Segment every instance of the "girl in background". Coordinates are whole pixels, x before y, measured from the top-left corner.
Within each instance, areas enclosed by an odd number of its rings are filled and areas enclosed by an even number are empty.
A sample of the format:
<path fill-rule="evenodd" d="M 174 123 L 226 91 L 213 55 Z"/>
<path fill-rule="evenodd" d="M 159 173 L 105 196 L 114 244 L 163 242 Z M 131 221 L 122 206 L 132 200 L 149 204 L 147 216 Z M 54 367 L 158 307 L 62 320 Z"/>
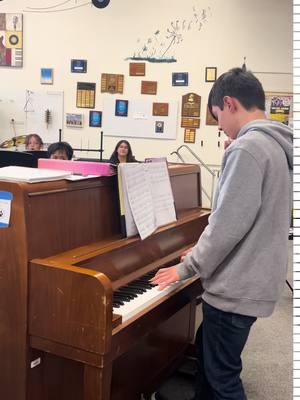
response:
<path fill-rule="evenodd" d="M 137 161 L 134 156 L 133 156 L 131 147 L 129 142 L 125 140 L 120 140 L 116 145 L 115 149 L 110 158 L 109 162 L 113 164 L 125 163 L 130 162 L 137 162 Z"/>
<path fill-rule="evenodd" d="M 31 151 L 38 151 L 42 150 L 43 146 L 43 141 L 39 135 L 35 134 L 30 134 L 26 136 L 25 141 L 25 149 Z"/>

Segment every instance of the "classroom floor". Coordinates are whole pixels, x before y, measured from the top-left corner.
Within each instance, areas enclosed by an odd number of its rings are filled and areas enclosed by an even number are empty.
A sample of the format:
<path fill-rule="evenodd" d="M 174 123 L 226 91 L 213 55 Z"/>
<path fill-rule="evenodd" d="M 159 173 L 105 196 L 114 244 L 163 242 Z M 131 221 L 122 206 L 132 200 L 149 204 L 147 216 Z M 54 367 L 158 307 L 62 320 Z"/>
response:
<path fill-rule="evenodd" d="M 293 393 L 293 308 L 293 295 L 287 284 L 286 284 L 280 300 L 272 316 L 268 318 L 258 320 L 255 324 L 253 328 L 243 355 L 243 370 L 242 377 L 247 395 L 249 400 L 291 400 Z M 293 241 L 289 240 L 289 263 L 288 280 L 291 285 L 293 281 L 293 267 L 292 263 Z"/>

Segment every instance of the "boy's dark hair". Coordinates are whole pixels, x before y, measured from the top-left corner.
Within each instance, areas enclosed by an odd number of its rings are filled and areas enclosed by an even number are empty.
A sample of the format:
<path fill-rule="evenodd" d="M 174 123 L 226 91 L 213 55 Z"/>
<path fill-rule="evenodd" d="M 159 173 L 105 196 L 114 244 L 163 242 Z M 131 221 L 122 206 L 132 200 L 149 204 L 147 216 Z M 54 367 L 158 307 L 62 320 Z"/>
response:
<path fill-rule="evenodd" d="M 48 148 L 48 157 L 50 158 L 52 154 L 56 152 L 57 151 L 65 151 L 66 154 L 68 158 L 68 160 L 71 160 L 73 156 L 73 149 L 69 143 L 65 142 L 55 142 L 57 143 L 52 143 Z"/>
<path fill-rule="evenodd" d="M 259 80 L 252 73 L 241 68 L 234 68 L 220 76 L 214 84 L 209 94 L 208 103 L 209 110 L 212 116 L 215 118 L 212 112 L 212 107 L 216 106 L 223 110 L 224 104 L 223 100 L 224 96 L 228 96 L 236 98 L 247 111 L 253 108 L 257 108 L 265 112 L 265 94 L 262 86 Z"/>

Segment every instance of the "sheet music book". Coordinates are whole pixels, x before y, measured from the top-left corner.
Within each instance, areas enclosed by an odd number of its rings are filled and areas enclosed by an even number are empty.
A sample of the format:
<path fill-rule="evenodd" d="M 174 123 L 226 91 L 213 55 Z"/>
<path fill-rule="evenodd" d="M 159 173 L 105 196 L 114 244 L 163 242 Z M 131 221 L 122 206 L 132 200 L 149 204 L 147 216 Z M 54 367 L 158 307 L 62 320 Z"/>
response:
<path fill-rule="evenodd" d="M 155 163 L 129 163 L 119 164 L 119 178 L 120 182 L 119 189 L 120 193 L 121 209 L 125 218 L 126 230 L 127 236 L 132 236 L 139 233 L 142 240 L 149 236 L 160 226 L 176 221 L 176 215 L 172 190 L 167 166 L 165 162 L 157 162 Z"/>
<path fill-rule="evenodd" d="M 17 166 L 9 166 L 0 168 L 0 180 L 9 181 L 17 181 L 21 182 L 34 183 L 50 181 L 64 179 L 71 176 L 71 173 L 68 171 L 64 171 L 44 169 L 33 168 Z"/>

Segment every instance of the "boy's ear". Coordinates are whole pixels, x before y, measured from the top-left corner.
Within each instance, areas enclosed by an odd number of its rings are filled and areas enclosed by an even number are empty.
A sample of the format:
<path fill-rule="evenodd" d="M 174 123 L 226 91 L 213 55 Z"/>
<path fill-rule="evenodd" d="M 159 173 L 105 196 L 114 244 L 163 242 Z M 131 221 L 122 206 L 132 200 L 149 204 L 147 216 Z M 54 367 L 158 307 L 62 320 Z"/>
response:
<path fill-rule="evenodd" d="M 237 105 L 236 101 L 233 97 L 229 96 L 224 96 L 223 100 L 224 104 L 224 106 L 226 106 L 230 112 L 235 112 L 237 109 Z"/>

